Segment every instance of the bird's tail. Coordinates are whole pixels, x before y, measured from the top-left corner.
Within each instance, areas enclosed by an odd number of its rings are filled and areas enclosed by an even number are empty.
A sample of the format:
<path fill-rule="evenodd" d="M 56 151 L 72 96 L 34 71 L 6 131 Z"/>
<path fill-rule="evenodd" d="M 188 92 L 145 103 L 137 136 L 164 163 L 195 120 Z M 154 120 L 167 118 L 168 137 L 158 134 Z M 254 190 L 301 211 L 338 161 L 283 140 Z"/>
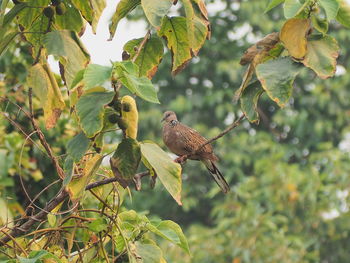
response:
<path fill-rule="evenodd" d="M 206 165 L 206 166 L 215 181 L 221 189 L 223 193 L 225 193 L 229 192 L 230 188 L 228 184 L 223 176 L 213 161 L 206 159 L 201 161 Z"/>

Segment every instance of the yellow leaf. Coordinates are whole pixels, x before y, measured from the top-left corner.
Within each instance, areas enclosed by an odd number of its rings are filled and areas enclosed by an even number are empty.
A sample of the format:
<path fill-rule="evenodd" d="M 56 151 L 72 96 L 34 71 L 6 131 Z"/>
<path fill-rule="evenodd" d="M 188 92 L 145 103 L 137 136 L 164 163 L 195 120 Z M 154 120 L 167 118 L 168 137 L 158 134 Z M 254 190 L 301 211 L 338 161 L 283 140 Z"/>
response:
<path fill-rule="evenodd" d="M 66 107 L 61 93 L 57 83 L 55 77 L 46 64 L 40 64 L 38 63 L 30 68 L 28 76 L 27 81 L 28 86 L 33 88 L 34 93 L 39 99 L 44 112 L 44 116 L 46 128 L 49 129 L 54 127 L 62 111 Z"/>
<path fill-rule="evenodd" d="M 79 200 L 82 196 L 85 190 L 86 185 L 88 184 L 99 167 L 101 163 L 103 158 L 102 159 L 103 156 L 97 153 L 94 157 L 86 161 L 85 166 L 80 177 L 76 178 L 75 178 L 67 185 L 66 189 L 68 192 L 72 201 L 75 202 Z"/>
<path fill-rule="evenodd" d="M 310 19 L 305 19 L 293 18 L 286 21 L 281 30 L 280 35 L 280 39 L 286 48 L 289 52 L 291 56 L 297 59 L 302 59 L 306 55 L 307 47 L 307 41 L 306 37 L 309 32 L 310 28 Z"/>
<path fill-rule="evenodd" d="M 122 118 L 128 125 L 126 132 L 127 137 L 134 139 L 136 139 L 137 135 L 138 125 L 138 113 L 137 106 L 135 101 L 132 97 L 127 95 L 127 96 L 122 97 L 121 102 L 123 104 L 129 104 L 129 111 L 126 111 L 122 110 Z"/>

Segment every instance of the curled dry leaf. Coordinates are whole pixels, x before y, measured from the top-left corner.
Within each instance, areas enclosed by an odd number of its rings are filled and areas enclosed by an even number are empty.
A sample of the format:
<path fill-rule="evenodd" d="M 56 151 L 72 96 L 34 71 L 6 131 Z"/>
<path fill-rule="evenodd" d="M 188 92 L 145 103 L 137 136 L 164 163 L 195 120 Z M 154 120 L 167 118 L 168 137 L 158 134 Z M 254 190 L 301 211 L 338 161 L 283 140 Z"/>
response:
<path fill-rule="evenodd" d="M 263 50 L 267 51 L 274 47 L 279 41 L 279 34 L 278 32 L 274 32 L 267 35 L 262 39 L 252 46 L 247 49 L 244 53 L 240 61 L 240 65 L 245 65 L 252 62 L 254 58 L 257 54 Z"/>

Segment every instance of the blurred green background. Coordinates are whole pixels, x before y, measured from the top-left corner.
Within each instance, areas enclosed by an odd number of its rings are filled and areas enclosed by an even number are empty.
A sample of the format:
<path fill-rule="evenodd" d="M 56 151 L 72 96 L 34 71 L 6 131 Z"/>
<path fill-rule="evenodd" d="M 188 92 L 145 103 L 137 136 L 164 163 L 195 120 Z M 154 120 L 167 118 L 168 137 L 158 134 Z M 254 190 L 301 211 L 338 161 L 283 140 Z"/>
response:
<path fill-rule="evenodd" d="M 283 110 L 263 95 L 259 103 L 260 125 L 252 125 L 247 121 L 213 144 L 216 153 L 220 159 L 218 166 L 231 186 L 231 192 L 227 195 L 222 194 L 202 164 L 189 160 L 184 167 L 183 180 L 183 207 L 178 206 L 158 181 L 155 190 L 150 189 L 145 178 L 142 192 L 133 192 L 133 198 L 125 203 L 127 208 L 146 213 L 150 216 L 173 220 L 181 225 L 189 241 L 192 258 L 167 242 L 162 243 L 166 259 L 170 262 L 220 263 L 263 262 L 350 262 L 350 215 L 349 211 L 350 159 L 350 77 L 347 71 L 350 62 L 349 31 L 338 24 L 331 24 L 328 32 L 338 40 L 341 49 L 336 76 L 327 80 L 319 80 L 312 71 L 305 69 L 295 82 L 293 97 Z M 257 0 L 241 1 L 217 0 L 208 5 L 212 30 L 212 37 L 183 72 L 175 77 L 170 76 L 170 53 L 165 56 L 153 81 L 159 89 L 160 106 L 137 100 L 140 113 L 139 140 L 148 139 L 154 140 L 166 149 L 161 139 L 161 117 L 164 110 L 174 110 L 182 122 L 194 128 L 207 138 L 215 136 L 241 114 L 239 104 L 233 100 L 234 91 L 239 87 L 245 69 L 239 65 L 240 57 L 246 49 L 267 34 L 279 30 L 284 21 L 281 8 L 276 8 L 264 15 L 267 1 Z M 10 197 L 25 205 L 25 198 L 20 188 L 15 169 L 20 158 L 26 161 L 21 171 L 32 196 L 56 178 L 47 175 L 52 169 L 50 162 L 37 148 L 27 147 L 19 157 L 24 138 L 4 118 L 0 120 L 0 195 Z M 25 81 L 26 66 L 30 63 L 30 58 L 15 55 L 26 50 L 26 45 L 18 49 L 9 49 L 0 63 L 1 78 L 0 93 L 20 98 L 23 91 L 19 85 L 16 89 L 10 85 Z M 58 126 L 45 134 L 58 153 L 65 153 L 65 146 L 73 131 L 67 130 L 68 120 L 62 117 Z M 42 204 L 58 190 L 58 185 L 40 197 Z M 16 115 L 16 108 L 6 103 L 6 110 Z"/>

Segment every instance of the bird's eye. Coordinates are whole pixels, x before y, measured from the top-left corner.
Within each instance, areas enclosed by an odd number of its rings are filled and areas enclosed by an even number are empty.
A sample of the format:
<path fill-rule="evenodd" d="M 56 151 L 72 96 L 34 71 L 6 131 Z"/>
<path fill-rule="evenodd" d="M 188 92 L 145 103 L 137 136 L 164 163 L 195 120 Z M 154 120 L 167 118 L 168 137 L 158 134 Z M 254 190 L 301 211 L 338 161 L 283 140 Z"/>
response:
<path fill-rule="evenodd" d="M 169 113 L 165 116 L 168 117 L 172 114 Z"/>

